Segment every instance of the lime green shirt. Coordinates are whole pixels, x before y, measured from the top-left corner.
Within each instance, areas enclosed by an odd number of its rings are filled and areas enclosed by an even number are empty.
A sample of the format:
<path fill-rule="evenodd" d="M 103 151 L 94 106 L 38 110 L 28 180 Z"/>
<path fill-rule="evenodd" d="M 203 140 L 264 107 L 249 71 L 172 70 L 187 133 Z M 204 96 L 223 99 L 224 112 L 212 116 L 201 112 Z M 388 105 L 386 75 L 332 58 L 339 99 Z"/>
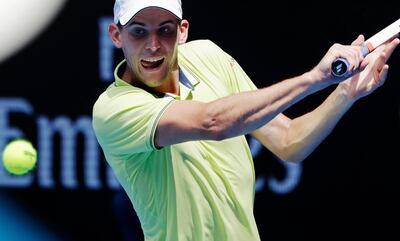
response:
<path fill-rule="evenodd" d="M 257 89 L 234 59 L 209 40 L 197 40 L 179 46 L 178 60 L 181 73 L 180 80 L 180 96 L 157 96 L 146 91 L 128 84 L 118 77 L 118 70 L 124 61 L 117 66 L 115 73 L 115 83 L 111 84 L 104 93 L 100 95 L 93 108 L 93 125 L 96 135 L 105 155 L 107 161 L 114 171 L 115 175 L 130 198 L 140 220 L 146 241 L 251 241 L 260 240 L 253 213 L 255 189 L 255 175 L 252 157 L 245 136 L 241 136 L 220 141 L 191 141 L 157 149 L 154 144 L 154 134 L 159 120 L 165 110 L 172 102 L 184 99 L 195 100 L 207 102 L 243 91 Z"/>

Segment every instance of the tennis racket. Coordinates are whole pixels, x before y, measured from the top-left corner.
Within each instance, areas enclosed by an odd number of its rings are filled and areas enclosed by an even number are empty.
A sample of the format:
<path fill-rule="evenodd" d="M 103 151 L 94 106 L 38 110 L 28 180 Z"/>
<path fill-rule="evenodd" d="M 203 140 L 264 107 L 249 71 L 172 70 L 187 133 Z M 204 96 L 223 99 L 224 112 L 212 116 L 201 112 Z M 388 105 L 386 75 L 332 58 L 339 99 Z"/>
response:
<path fill-rule="evenodd" d="M 381 45 L 392 38 L 400 32 L 400 19 L 397 20 L 368 39 L 362 44 L 361 49 L 362 54 L 364 57 Z M 338 58 L 332 63 L 331 70 L 332 74 L 337 77 L 343 77 L 349 74 L 348 72 L 349 66 L 348 61 L 344 58 Z"/>

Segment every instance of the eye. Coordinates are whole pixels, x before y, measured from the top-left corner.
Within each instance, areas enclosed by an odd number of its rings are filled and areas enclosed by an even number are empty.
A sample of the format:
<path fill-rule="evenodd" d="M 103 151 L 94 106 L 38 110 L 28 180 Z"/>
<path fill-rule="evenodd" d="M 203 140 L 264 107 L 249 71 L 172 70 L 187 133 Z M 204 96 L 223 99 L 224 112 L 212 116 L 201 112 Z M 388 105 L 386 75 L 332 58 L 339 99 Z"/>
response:
<path fill-rule="evenodd" d="M 139 27 L 133 27 L 133 28 L 129 30 L 130 34 L 131 34 L 136 37 L 142 37 L 146 35 L 147 34 L 147 30 L 143 28 Z"/>
<path fill-rule="evenodd" d="M 168 35 L 169 34 L 174 33 L 174 29 L 172 27 L 168 26 L 164 26 L 159 29 L 159 33 L 162 34 Z"/>

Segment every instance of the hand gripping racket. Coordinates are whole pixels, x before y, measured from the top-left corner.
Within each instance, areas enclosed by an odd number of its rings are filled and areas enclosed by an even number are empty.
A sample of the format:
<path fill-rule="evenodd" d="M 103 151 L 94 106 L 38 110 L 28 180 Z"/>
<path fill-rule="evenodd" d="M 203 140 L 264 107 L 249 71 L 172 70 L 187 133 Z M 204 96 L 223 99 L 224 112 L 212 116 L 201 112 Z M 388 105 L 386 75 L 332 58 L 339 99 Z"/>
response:
<path fill-rule="evenodd" d="M 374 50 L 376 48 L 390 39 L 400 32 L 400 18 L 398 20 L 389 25 L 385 28 L 380 31 L 364 42 L 361 46 L 361 52 L 364 57 Z M 331 70 L 333 75 L 337 77 L 343 77 L 348 75 L 348 71 L 349 65 L 348 61 L 344 58 L 338 58 L 332 63 Z"/>

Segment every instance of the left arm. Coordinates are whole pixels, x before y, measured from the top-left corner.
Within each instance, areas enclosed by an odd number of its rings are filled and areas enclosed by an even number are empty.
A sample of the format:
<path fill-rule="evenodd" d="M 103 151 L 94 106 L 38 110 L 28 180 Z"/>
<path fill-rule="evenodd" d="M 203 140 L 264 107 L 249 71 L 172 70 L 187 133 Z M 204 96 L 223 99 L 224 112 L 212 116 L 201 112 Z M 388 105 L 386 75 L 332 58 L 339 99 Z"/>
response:
<path fill-rule="evenodd" d="M 352 101 L 348 100 L 339 87 L 319 106 L 314 110 L 292 120 L 281 114 L 265 125 L 251 134 L 280 159 L 292 162 L 300 162 L 306 158 L 331 132 L 341 118 L 352 105 Z"/>
<path fill-rule="evenodd" d="M 359 74 L 340 83 L 337 87 L 327 98 L 323 103 L 314 110 L 310 112 L 292 120 L 282 114 L 279 115 L 262 127 L 251 134 L 280 159 L 295 162 L 300 162 L 306 158 L 331 132 L 340 119 L 357 100 L 371 93 L 384 83 L 388 70 L 388 66 L 386 62 L 400 41 L 396 38 L 390 42 L 378 48 L 365 58 L 369 63 L 365 69 Z"/>

